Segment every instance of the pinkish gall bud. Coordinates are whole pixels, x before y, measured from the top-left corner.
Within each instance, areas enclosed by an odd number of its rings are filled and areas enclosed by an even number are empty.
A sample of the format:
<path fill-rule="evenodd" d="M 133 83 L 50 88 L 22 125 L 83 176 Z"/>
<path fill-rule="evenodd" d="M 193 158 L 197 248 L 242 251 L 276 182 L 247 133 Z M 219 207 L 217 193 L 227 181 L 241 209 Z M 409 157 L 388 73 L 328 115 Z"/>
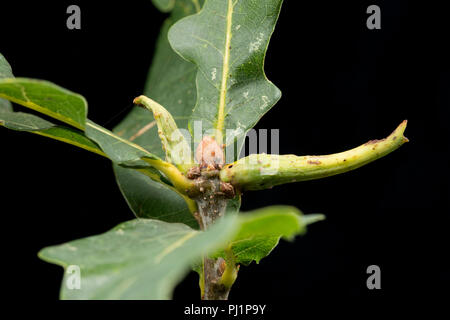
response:
<path fill-rule="evenodd" d="M 214 138 L 207 136 L 206 135 L 198 146 L 196 152 L 196 159 L 201 166 L 202 167 L 211 167 L 215 168 L 218 167 L 223 166 L 224 162 L 224 154 L 222 148 L 218 144 Z"/>

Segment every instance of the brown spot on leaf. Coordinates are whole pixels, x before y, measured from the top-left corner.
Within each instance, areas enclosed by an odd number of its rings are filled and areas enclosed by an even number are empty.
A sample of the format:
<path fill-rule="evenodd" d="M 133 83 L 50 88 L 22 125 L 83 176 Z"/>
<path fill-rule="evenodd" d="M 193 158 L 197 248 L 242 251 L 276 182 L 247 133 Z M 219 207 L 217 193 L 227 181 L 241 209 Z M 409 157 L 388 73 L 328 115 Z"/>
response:
<path fill-rule="evenodd" d="M 384 141 L 386 139 L 377 140 L 379 139 L 373 139 L 375 140 L 371 140 L 365 143 L 364 145 L 367 145 L 376 144 L 376 143 Z"/>

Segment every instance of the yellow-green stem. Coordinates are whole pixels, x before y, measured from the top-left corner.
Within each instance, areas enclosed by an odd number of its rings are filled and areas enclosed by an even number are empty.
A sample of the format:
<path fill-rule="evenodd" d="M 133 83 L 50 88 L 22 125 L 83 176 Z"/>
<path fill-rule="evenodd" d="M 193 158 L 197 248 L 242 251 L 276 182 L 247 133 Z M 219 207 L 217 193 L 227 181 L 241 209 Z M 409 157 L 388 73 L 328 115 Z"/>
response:
<path fill-rule="evenodd" d="M 180 172 L 176 166 L 170 163 L 157 159 L 142 158 L 145 161 L 155 168 L 163 173 L 172 183 L 175 188 L 181 193 L 185 195 L 192 189 L 195 187 L 194 181 L 189 179 Z"/>
<path fill-rule="evenodd" d="M 226 257 L 225 262 L 226 260 L 226 264 L 224 272 L 222 275 L 221 280 L 220 282 L 227 288 L 231 289 L 231 288 L 235 281 L 237 277 L 238 268 L 237 268 L 235 259 L 234 255 L 232 252 L 231 244 L 225 250 Z"/>

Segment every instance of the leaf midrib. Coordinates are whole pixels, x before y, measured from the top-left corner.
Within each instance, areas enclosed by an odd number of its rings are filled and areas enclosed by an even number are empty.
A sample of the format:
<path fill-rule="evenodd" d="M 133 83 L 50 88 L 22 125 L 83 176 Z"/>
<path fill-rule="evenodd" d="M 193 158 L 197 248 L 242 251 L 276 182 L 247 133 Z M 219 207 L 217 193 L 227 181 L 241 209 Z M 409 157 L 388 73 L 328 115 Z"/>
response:
<path fill-rule="evenodd" d="M 218 116 L 216 126 L 216 132 L 220 134 L 220 137 L 216 137 L 216 139 L 219 138 L 221 144 L 222 142 L 222 134 L 224 125 L 225 115 L 226 96 L 227 90 L 227 85 L 229 74 L 229 64 L 231 47 L 230 46 L 232 34 L 231 32 L 232 20 L 234 6 L 232 0 L 228 0 L 228 10 L 226 20 L 226 36 L 224 52 L 224 56 L 222 70 L 222 81 L 220 91 L 219 103 L 218 110 Z"/>
<path fill-rule="evenodd" d="M 148 151 L 138 145 L 133 143 L 118 136 L 109 132 L 109 131 L 91 122 L 86 122 L 86 125 L 105 134 L 110 136 L 111 137 L 129 145 L 130 146 L 143 152 L 150 155 Z"/>

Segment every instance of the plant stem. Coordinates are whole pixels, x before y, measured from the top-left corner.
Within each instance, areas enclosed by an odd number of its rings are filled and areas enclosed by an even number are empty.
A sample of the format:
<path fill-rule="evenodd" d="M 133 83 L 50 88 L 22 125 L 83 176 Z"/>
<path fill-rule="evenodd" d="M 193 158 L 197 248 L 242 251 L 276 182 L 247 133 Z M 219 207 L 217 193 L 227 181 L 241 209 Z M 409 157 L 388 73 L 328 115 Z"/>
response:
<path fill-rule="evenodd" d="M 220 258 L 216 259 L 205 257 L 204 260 L 204 293 L 202 297 L 203 300 L 227 300 L 231 287 L 228 287 L 220 281 L 223 273 L 224 258 Z"/>
<path fill-rule="evenodd" d="M 227 262 L 222 258 L 218 258 L 204 257 L 203 264 L 203 275 L 201 280 L 202 296 L 202 300 L 226 300 L 232 285 L 234 281 L 230 281 L 230 276 L 225 277 L 227 281 L 223 281 L 223 276 L 231 274 L 227 267 Z M 205 230 L 215 223 L 218 219 L 224 215 L 228 199 L 222 193 L 220 189 L 220 180 L 218 176 L 212 176 L 202 184 L 205 186 L 202 188 L 203 192 L 196 200 L 198 208 L 198 218 L 201 229 Z M 235 270 L 234 261 L 228 261 L 229 267 Z"/>
<path fill-rule="evenodd" d="M 175 188 L 181 193 L 186 195 L 191 189 L 195 188 L 195 183 L 191 180 L 185 177 L 179 169 L 174 165 L 170 163 L 166 162 L 162 160 L 156 159 L 143 158 L 143 160 L 150 164 L 155 168 L 165 174 L 172 183 Z"/>

